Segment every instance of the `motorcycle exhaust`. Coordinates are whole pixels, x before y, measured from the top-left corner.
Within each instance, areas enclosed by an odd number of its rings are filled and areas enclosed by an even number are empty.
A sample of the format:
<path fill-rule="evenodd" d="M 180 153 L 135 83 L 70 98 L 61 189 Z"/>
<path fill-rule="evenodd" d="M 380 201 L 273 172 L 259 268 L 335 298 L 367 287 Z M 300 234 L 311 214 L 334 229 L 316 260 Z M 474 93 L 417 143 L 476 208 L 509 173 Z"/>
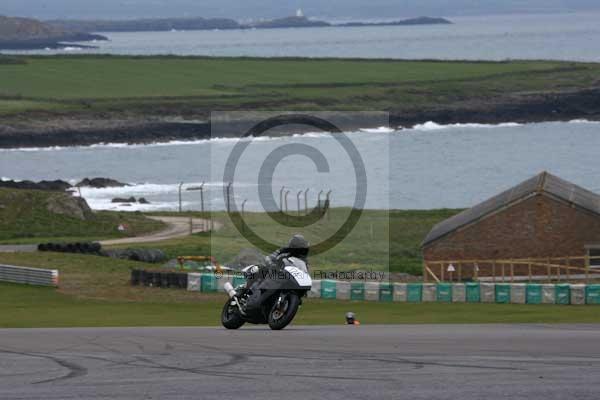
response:
<path fill-rule="evenodd" d="M 230 298 L 232 298 L 236 296 L 236 292 L 230 282 L 226 282 L 224 285 L 224 291 L 228 294 Z"/>

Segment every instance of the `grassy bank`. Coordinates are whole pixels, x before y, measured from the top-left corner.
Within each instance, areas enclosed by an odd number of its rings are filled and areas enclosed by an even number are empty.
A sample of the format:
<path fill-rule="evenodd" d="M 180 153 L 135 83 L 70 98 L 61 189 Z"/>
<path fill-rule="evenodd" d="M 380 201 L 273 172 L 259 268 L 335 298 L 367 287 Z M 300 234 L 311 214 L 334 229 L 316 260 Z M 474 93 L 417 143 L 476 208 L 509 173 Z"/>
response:
<path fill-rule="evenodd" d="M 96 240 L 98 239 L 134 236 L 163 228 L 163 223 L 146 218 L 143 214 L 131 213 L 99 212 L 85 214 L 85 219 L 76 218 L 75 214 L 80 211 L 67 194 L 58 192 L 27 190 L 0 189 L 0 243 L 38 243 L 49 241 Z M 128 228 L 127 232 L 118 232 L 117 227 L 121 224 L 125 224 Z M 57 209 L 63 213 L 52 212 Z"/>
<path fill-rule="evenodd" d="M 541 61 L 483 62 L 394 61 L 390 60 L 209 58 L 196 57 L 85 56 L 19 57 L 20 63 L 0 63 L 0 112 L 6 116 L 41 111 L 57 115 L 91 115 L 105 113 L 123 116 L 161 114 L 207 114 L 210 109 L 236 109 L 257 110 L 261 109 L 356 110 L 412 110 L 444 107 L 478 100 L 486 102 L 507 96 L 589 88 L 600 77 L 600 65 L 593 64 Z"/>

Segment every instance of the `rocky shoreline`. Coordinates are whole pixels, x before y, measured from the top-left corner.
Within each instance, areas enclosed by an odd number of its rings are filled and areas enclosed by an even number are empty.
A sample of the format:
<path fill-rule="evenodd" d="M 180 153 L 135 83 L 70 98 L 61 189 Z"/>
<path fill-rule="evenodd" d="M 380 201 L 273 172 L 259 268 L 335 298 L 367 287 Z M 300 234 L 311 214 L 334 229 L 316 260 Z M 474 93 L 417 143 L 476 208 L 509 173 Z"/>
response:
<path fill-rule="evenodd" d="M 0 49 L 5 50 L 18 50 L 63 49 L 68 47 L 86 49 L 93 48 L 97 48 L 97 46 L 71 43 L 69 42 L 82 42 L 105 41 L 109 39 L 104 36 L 96 34 L 82 33 L 77 33 L 53 38 L 18 40 L 4 40 L 0 39 Z"/>
<path fill-rule="evenodd" d="M 144 144 L 160 142 L 201 140 L 211 138 L 211 124 L 207 117 L 191 122 L 173 122 L 165 117 L 164 120 L 141 117 L 129 120 L 97 119 L 83 121 L 75 117 L 50 121 L 43 120 L 13 126 L 0 124 L 0 149 L 20 148 L 82 146 L 107 143 Z M 512 102 L 506 101 L 495 103 L 461 105 L 430 110 L 390 111 L 390 126 L 396 128 L 408 128 L 431 121 L 441 124 L 472 123 L 495 124 L 507 122 L 528 123 L 558 121 L 568 121 L 576 119 L 600 120 L 600 87 L 589 90 L 540 96 Z M 343 118 L 343 130 L 355 130 L 380 127 L 382 119 L 381 112 L 361 113 L 349 118 L 346 114 L 331 112 L 332 120 Z M 315 127 L 305 126 L 291 126 L 284 129 L 269 131 L 269 134 L 288 135 L 315 131 Z M 248 125 L 243 121 L 220 122 L 219 131 L 242 132 Z M 224 124 L 229 128 L 223 130 Z"/>

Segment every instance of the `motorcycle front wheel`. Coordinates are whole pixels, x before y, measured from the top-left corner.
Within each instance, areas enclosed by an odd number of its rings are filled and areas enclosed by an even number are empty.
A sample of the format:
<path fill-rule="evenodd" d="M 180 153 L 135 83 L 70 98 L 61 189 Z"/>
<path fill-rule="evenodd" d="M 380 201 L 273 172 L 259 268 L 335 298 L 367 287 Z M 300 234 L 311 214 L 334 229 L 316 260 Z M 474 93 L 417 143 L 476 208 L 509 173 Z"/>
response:
<path fill-rule="evenodd" d="M 281 293 L 281 300 L 275 303 L 268 316 L 268 321 L 269 327 L 273 330 L 280 330 L 286 327 L 294 318 L 298 310 L 300 303 L 298 295 L 294 292 Z"/>
<path fill-rule="evenodd" d="M 237 329 L 244 325 L 245 322 L 236 307 L 237 306 L 231 305 L 231 298 L 225 304 L 222 311 L 221 317 L 221 321 L 223 326 L 228 329 Z"/>

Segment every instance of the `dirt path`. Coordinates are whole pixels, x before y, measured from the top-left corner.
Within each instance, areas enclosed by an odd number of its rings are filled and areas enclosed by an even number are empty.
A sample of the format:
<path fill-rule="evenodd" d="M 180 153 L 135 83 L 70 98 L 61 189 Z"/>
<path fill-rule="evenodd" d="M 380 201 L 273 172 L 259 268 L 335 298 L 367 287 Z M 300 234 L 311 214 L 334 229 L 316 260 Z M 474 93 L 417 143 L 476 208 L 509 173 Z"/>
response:
<path fill-rule="evenodd" d="M 190 235 L 190 218 L 186 217 L 148 217 L 164 223 L 168 226 L 165 229 L 148 235 L 118 239 L 105 240 L 100 242 L 103 246 L 108 245 L 115 245 L 156 242 L 171 239 L 185 237 Z M 206 219 L 194 218 L 191 221 L 192 233 L 206 232 L 210 230 L 211 221 Z M 222 223 L 213 220 L 213 229 L 217 230 L 222 227 Z"/>

